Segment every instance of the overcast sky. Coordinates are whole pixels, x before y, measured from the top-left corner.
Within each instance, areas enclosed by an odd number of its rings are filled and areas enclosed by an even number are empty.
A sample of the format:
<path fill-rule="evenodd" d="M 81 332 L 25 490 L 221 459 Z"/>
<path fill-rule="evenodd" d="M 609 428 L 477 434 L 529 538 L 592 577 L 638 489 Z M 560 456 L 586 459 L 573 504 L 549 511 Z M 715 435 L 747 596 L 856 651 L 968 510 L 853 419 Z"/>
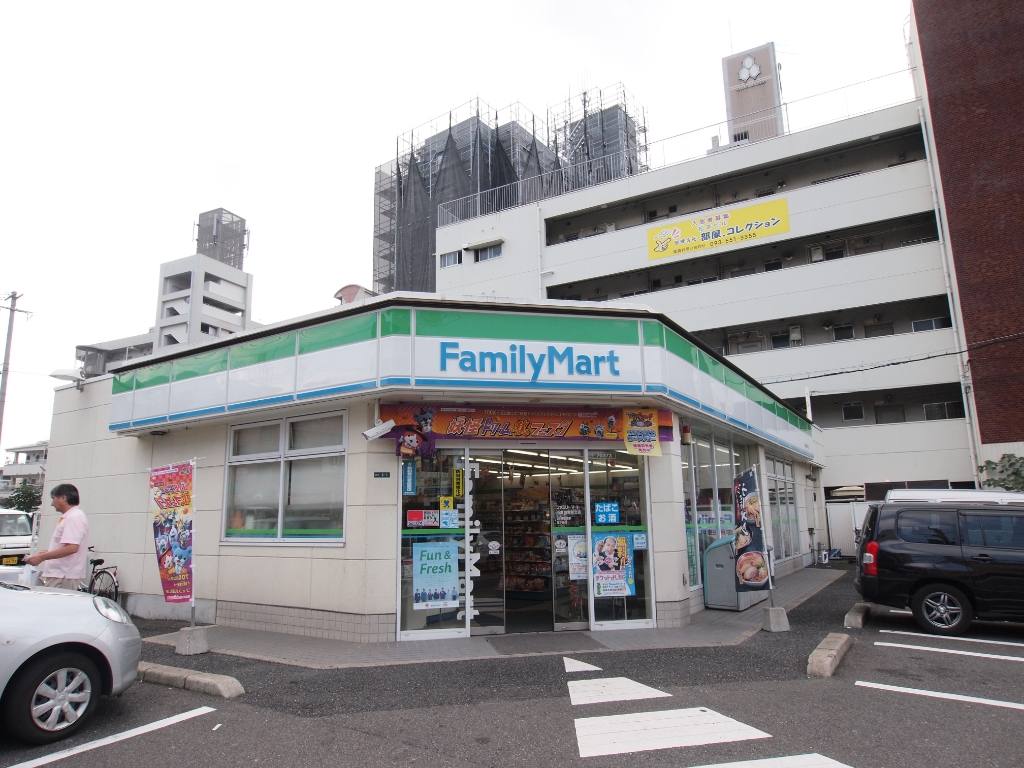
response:
<path fill-rule="evenodd" d="M 217 2 L 133 3 L 7 1 L 0 8 L 0 93 L 3 109 L 0 173 L 0 291 L 24 293 L 19 305 L 35 313 L 16 320 L 2 447 L 34 442 L 49 437 L 54 369 L 73 366 L 75 346 L 146 332 L 155 320 L 158 264 L 193 253 L 192 226 L 199 212 L 222 206 L 246 218 L 253 235 L 245 269 L 255 275 L 254 319 L 267 323 L 333 306 L 336 289 L 352 281 L 370 286 L 373 168 L 394 155 L 395 136 L 477 96 L 496 108 L 518 101 L 540 115 L 584 86 L 605 86 L 621 81 L 647 110 L 651 140 L 723 121 L 721 57 L 770 41 L 777 43 L 785 100 L 795 100 L 907 68 L 903 31 L 909 12 L 908 0 L 862 0 L 854 5 L 780 0 L 719 6 L 705 2 L 569 2 L 465 3 Z M 842 103 L 852 110 L 889 104 L 910 95 L 909 81 L 888 78 Z"/>

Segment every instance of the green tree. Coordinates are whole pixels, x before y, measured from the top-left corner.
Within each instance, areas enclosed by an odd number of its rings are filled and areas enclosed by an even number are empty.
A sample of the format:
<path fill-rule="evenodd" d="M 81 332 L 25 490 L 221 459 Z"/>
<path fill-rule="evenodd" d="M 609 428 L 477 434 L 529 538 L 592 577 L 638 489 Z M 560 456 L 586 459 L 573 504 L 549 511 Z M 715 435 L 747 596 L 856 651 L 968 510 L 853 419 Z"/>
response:
<path fill-rule="evenodd" d="M 41 504 L 42 485 L 24 484 L 17 487 L 6 499 L 0 500 L 0 507 L 8 509 L 13 509 L 28 513 L 33 512 L 39 508 Z"/>
<path fill-rule="evenodd" d="M 984 486 L 990 488 L 1000 488 L 1009 491 L 1024 491 L 1024 457 L 1019 457 L 1014 454 L 1003 454 L 998 462 L 988 460 L 982 465 L 978 467 L 979 472 L 986 472 L 990 476 L 982 482 Z"/>

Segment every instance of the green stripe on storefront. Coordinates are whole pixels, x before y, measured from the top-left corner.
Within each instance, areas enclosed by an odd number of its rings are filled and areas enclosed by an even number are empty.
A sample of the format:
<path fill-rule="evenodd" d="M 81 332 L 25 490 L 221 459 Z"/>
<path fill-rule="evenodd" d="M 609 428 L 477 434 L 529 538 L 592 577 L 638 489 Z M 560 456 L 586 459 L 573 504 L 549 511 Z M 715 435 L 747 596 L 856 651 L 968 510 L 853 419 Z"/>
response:
<path fill-rule="evenodd" d="M 295 352 L 296 335 L 293 331 L 244 343 L 231 347 L 230 358 L 230 368 L 234 369 L 294 356 Z"/>
<path fill-rule="evenodd" d="M 135 388 L 136 390 L 169 383 L 170 379 L 171 363 L 162 363 L 137 370 L 135 373 Z"/>
<path fill-rule="evenodd" d="M 636 320 L 619 320 L 563 316 L 545 316 L 511 313 L 453 312 L 416 309 L 416 336 L 495 339 L 522 341 L 597 343 L 639 345 L 639 330 Z"/>
<path fill-rule="evenodd" d="M 402 335 L 406 336 L 411 335 L 411 310 L 398 308 L 393 308 L 384 310 L 380 314 L 380 334 L 382 338 L 387 336 L 398 335 Z"/>
<path fill-rule="evenodd" d="M 112 380 L 112 394 L 115 395 L 132 391 L 134 388 L 135 376 L 134 371 L 115 375 Z"/>
<path fill-rule="evenodd" d="M 375 313 L 341 320 L 300 330 L 298 342 L 298 354 L 303 354 L 360 342 L 375 339 L 377 334 L 377 317 Z"/>
<path fill-rule="evenodd" d="M 725 382 L 727 386 L 745 397 L 747 396 L 746 383 L 742 376 L 730 368 L 723 366 L 724 370 Z"/>
<path fill-rule="evenodd" d="M 690 364 L 696 367 L 698 364 L 697 360 L 698 352 L 697 347 L 680 335 L 669 329 L 665 329 L 666 341 L 666 349 L 673 354 Z"/>
<path fill-rule="evenodd" d="M 227 370 L 228 360 L 228 348 L 203 353 L 173 361 L 171 368 L 171 377 L 172 381 L 178 381 Z"/>
<path fill-rule="evenodd" d="M 663 325 L 659 322 L 647 321 L 643 321 L 642 326 L 644 345 L 649 346 L 665 347 L 665 330 Z"/>

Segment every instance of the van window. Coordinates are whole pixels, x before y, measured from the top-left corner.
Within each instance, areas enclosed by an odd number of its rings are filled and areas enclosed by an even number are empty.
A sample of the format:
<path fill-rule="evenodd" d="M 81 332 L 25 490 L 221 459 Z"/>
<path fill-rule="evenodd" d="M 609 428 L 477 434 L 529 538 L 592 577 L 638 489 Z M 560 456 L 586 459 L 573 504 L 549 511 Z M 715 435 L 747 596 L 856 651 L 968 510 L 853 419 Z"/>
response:
<path fill-rule="evenodd" d="M 981 519 L 986 541 L 990 546 L 1024 549 L 1024 517 L 1007 515 L 982 516 Z"/>
<path fill-rule="evenodd" d="M 913 543 L 923 543 L 943 545 L 958 545 L 956 511 L 913 510 L 900 512 L 897 519 L 897 535 L 905 541 Z"/>

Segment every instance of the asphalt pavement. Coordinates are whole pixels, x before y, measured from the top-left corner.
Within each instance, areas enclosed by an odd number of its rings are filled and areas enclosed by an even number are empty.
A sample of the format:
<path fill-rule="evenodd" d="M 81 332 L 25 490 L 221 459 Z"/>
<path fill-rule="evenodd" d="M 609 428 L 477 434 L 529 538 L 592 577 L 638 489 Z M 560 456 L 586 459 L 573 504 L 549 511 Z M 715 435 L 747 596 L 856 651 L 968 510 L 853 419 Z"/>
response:
<path fill-rule="evenodd" d="M 816 753 L 848 766 L 906 768 L 944 766 L 1020 766 L 1024 710 L 868 687 L 857 682 L 1024 703 L 1024 626 L 976 625 L 967 636 L 1005 644 L 977 643 L 922 636 L 909 615 L 875 616 L 863 630 L 847 630 L 856 641 L 833 679 L 807 679 L 806 657 L 827 633 L 842 630 L 843 615 L 858 600 L 849 573 L 789 613 L 792 632 L 775 634 L 761 632 L 738 646 L 571 654 L 574 659 L 601 667 L 600 671 L 567 673 L 561 656 L 552 655 L 316 671 L 215 654 L 185 659 L 160 646 L 144 645 L 144 660 L 237 676 L 247 694 L 232 702 L 145 683 L 133 686 L 122 698 L 103 701 L 91 723 L 76 737 L 51 747 L 27 749 L 0 736 L 0 766 L 9 766 L 207 705 L 215 711 L 50 764 L 83 766 L 138 765 L 153 761 L 182 766 L 302 765 L 307 766 L 671 766 L 678 768 Z M 648 721 L 684 716 L 688 713 L 722 720 L 743 739 L 645 751 L 622 746 L 623 753 L 580 758 L 580 750 L 601 752 L 600 735 L 625 717 L 643 745 Z M 569 682 L 621 678 L 671 696 L 572 705 Z M 167 623 L 139 622 L 146 635 L 167 632 Z"/>

